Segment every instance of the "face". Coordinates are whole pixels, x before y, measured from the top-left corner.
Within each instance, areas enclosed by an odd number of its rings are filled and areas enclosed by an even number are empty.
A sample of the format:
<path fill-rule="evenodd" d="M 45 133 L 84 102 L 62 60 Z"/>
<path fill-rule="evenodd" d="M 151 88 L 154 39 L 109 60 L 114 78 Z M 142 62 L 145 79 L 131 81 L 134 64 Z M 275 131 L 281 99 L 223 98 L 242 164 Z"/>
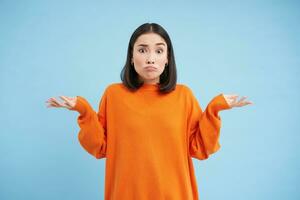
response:
<path fill-rule="evenodd" d="M 138 37 L 134 45 L 133 50 L 133 56 L 130 63 L 134 64 L 135 71 L 138 73 L 140 79 L 146 84 L 154 84 L 159 83 L 159 78 L 164 70 L 166 64 L 168 64 L 168 54 L 167 50 L 168 48 L 166 43 L 163 38 L 159 35 L 155 33 L 146 33 L 148 34 L 143 34 Z"/>

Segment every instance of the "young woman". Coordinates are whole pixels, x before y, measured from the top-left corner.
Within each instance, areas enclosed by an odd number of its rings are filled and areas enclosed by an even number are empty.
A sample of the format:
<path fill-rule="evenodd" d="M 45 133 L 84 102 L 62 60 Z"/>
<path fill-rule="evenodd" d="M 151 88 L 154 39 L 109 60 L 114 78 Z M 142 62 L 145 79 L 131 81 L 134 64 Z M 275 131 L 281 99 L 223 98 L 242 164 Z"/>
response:
<path fill-rule="evenodd" d="M 238 95 L 228 95 L 220 94 L 211 100 L 204 112 L 190 88 L 183 84 L 177 84 L 177 78 L 176 67 L 172 44 L 167 32 L 160 25 L 153 23 L 145 23 L 136 29 L 130 39 L 126 63 L 121 73 L 122 82 L 109 84 L 105 90 L 99 104 L 99 109 L 96 113 L 86 99 L 80 96 L 73 97 L 59 96 L 64 102 L 60 102 L 54 98 L 50 98 L 47 102 L 49 107 L 65 108 L 79 112 L 78 123 L 80 130 L 78 136 L 79 141 L 83 148 L 97 159 L 106 158 L 105 187 L 105 200 L 195 200 L 199 198 L 192 160 L 192 157 L 202 160 L 206 159 L 220 148 L 219 139 L 221 120 L 218 114 L 219 111 L 252 104 L 243 97 L 237 102 Z"/>

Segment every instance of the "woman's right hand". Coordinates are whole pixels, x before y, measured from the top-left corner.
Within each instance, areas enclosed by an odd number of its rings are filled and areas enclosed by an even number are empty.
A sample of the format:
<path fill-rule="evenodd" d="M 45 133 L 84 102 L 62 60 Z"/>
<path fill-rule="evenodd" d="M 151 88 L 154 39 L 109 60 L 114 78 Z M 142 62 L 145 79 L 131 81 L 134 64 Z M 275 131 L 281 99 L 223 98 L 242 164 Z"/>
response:
<path fill-rule="evenodd" d="M 77 100 L 77 96 L 75 97 L 59 96 L 63 101 L 62 103 L 57 100 L 56 99 L 52 97 L 47 100 L 46 103 L 48 103 L 47 107 L 53 107 L 62 108 L 66 108 L 70 110 L 74 108 L 76 104 Z"/>

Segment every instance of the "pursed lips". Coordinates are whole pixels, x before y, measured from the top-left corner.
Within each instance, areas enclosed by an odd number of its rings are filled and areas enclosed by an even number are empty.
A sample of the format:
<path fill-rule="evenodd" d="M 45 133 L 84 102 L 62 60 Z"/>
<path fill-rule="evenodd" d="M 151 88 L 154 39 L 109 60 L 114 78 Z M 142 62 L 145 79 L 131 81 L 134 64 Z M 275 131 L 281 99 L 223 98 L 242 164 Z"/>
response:
<path fill-rule="evenodd" d="M 145 69 L 150 70 L 156 70 L 157 68 L 153 66 L 146 66 Z"/>

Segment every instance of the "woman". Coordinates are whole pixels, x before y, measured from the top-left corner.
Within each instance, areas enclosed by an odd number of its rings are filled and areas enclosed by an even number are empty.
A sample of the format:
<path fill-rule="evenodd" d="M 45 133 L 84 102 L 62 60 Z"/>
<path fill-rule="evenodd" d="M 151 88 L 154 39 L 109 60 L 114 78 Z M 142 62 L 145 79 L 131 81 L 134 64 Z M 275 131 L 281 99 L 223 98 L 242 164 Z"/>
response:
<path fill-rule="evenodd" d="M 59 96 L 64 102 L 60 102 L 54 98 L 50 98 L 47 102 L 49 107 L 65 108 L 79 112 L 78 123 L 80 130 L 78 136 L 79 141 L 83 148 L 97 159 L 106 158 L 105 187 L 105 200 L 159 200 L 163 199 L 174 200 L 194 200 L 199 198 L 192 160 L 192 157 L 202 160 L 206 159 L 220 148 L 219 139 L 221 120 L 218 114 L 219 111 L 252 104 L 243 97 L 237 102 L 238 95 L 226 95 L 220 94 L 211 100 L 204 113 L 189 87 L 183 84 L 177 84 L 176 67 L 172 44 L 167 32 L 160 25 L 153 23 L 145 23 L 136 29 L 130 39 L 126 63 L 121 73 L 121 83 L 113 83 L 106 87 L 99 104 L 99 109 L 97 114 L 82 96 L 71 97 Z"/>

